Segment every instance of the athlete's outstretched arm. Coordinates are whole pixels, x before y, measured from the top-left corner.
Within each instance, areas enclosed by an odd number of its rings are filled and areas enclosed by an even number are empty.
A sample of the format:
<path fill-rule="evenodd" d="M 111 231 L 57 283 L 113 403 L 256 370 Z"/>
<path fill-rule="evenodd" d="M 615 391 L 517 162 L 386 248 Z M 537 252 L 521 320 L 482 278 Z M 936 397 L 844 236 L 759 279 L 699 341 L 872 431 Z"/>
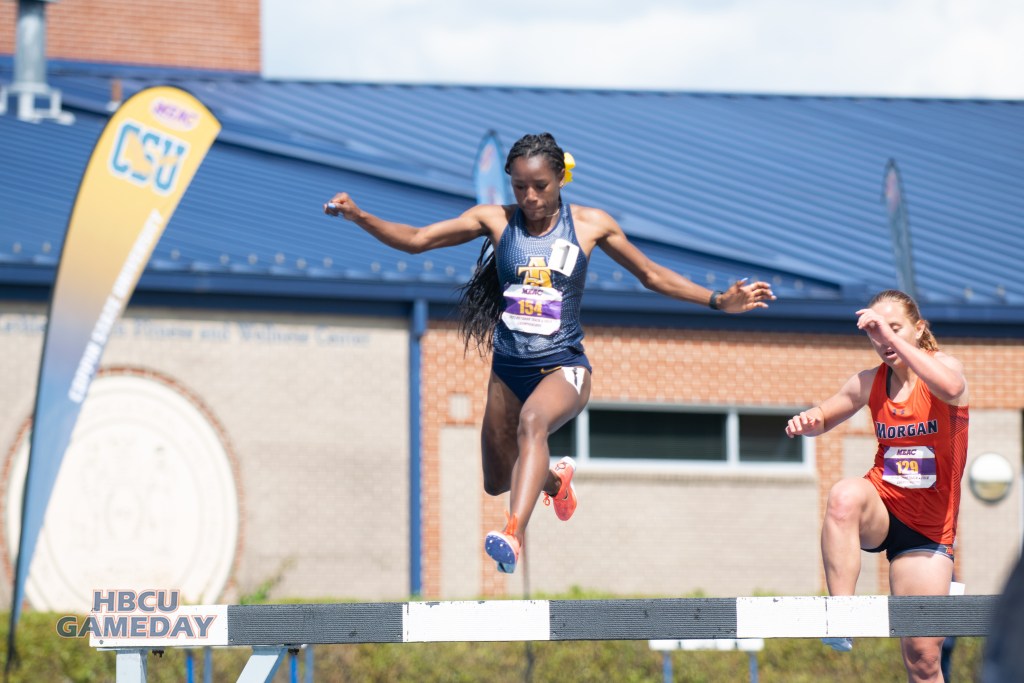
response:
<path fill-rule="evenodd" d="M 331 216 L 341 216 L 358 225 L 383 243 L 393 248 L 414 254 L 438 248 L 459 245 L 481 236 L 494 236 L 490 227 L 504 221 L 504 211 L 501 206 L 481 205 L 472 207 L 458 217 L 431 224 L 421 228 L 384 220 L 359 208 L 348 193 L 342 192 L 335 195 L 324 207 L 324 213 Z"/>
<path fill-rule="evenodd" d="M 605 212 L 597 209 L 588 209 L 588 220 L 599 228 L 596 244 L 614 260 L 635 276 L 646 288 L 666 296 L 702 305 L 709 305 L 714 292 L 651 260 L 629 241 L 622 229 L 614 219 Z M 746 283 L 744 279 L 734 283 L 718 297 L 716 308 L 731 313 L 739 313 L 758 308 L 767 308 L 766 301 L 776 299 L 769 284 L 765 282 Z"/>
<path fill-rule="evenodd" d="M 819 405 L 793 416 L 788 422 L 786 432 L 789 437 L 801 436 L 817 436 L 830 430 L 851 417 L 867 404 L 877 368 L 870 368 L 850 377 L 839 391 Z"/>

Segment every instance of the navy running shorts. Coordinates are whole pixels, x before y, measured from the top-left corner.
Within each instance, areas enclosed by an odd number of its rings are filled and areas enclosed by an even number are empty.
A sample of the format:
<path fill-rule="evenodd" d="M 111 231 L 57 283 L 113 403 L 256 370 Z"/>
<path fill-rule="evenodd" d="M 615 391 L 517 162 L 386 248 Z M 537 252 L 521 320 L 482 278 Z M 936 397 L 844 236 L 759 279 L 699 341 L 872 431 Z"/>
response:
<path fill-rule="evenodd" d="M 882 544 L 875 548 L 869 549 L 863 549 L 867 552 L 878 553 L 884 550 L 887 558 L 890 562 L 901 554 L 917 551 L 941 554 L 953 561 L 953 550 L 952 545 L 938 543 L 909 527 L 889 511 L 889 529 L 886 537 Z"/>
<path fill-rule="evenodd" d="M 521 402 L 525 403 L 536 387 L 545 377 L 561 368 L 582 367 L 591 372 L 592 368 L 584 352 L 571 349 L 565 349 L 555 353 L 535 358 L 516 358 L 494 354 L 492 360 L 492 370 L 497 377 L 512 390 Z"/>

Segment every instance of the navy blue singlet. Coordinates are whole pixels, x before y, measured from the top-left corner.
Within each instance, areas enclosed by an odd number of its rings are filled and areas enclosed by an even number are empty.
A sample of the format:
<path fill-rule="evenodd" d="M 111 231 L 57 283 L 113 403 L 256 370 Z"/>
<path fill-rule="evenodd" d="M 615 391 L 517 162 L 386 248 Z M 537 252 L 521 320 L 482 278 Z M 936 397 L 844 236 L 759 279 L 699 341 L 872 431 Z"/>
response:
<path fill-rule="evenodd" d="M 579 321 L 581 300 L 586 280 L 588 261 L 577 240 L 569 204 L 562 202 L 559 221 L 552 230 L 540 237 L 531 236 L 527 231 L 521 210 L 517 208 L 495 249 L 498 274 L 505 296 L 505 310 L 495 328 L 493 344 L 495 353 L 503 356 L 526 359 L 546 356 L 568 348 L 582 354 L 583 331 Z"/>

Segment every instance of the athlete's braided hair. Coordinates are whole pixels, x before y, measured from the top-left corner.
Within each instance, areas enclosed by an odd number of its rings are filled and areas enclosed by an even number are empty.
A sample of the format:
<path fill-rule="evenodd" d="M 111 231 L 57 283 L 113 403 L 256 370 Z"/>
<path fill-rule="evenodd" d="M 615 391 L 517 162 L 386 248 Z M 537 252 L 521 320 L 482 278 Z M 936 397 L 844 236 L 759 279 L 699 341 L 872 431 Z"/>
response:
<path fill-rule="evenodd" d="M 923 320 L 918 306 L 914 299 L 906 293 L 899 290 L 890 289 L 882 291 L 875 295 L 868 304 L 869 308 L 881 301 L 892 301 L 902 305 L 907 316 L 914 325 Z M 939 347 L 936 339 L 931 331 L 929 322 L 924 319 L 924 330 L 918 342 L 918 347 L 927 351 L 938 351 Z"/>
<path fill-rule="evenodd" d="M 540 155 L 544 156 L 548 161 L 557 178 L 561 177 L 565 168 L 565 153 L 549 132 L 538 134 L 528 134 L 519 139 L 510 149 L 504 169 L 506 174 L 510 174 L 511 164 L 517 158 L 522 157 L 529 158 Z"/>
<path fill-rule="evenodd" d="M 492 350 L 494 330 L 503 310 L 504 298 L 491 241 L 487 238 L 480 252 L 474 273 L 470 280 L 460 288 L 458 308 L 459 320 L 458 334 L 464 339 L 464 348 L 467 352 L 471 342 L 475 344 L 477 351 L 482 355 Z M 524 135 L 510 148 L 504 169 L 509 176 L 512 162 L 519 157 L 529 158 L 543 155 L 557 177 L 561 177 L 565 169 L 565 154 L 550 133 Z"/>
<path fill-rule="evenodd" d="M 468 352 L 469 343 L 474 342 L 477 350 L 481 356 L 492 349 L 494 329 L 502 312 L 503 294 L 495 260 L 495 253 L 489 238 L 485 240 L 478 257 L 474 273 L 470 280 L 460 288 L 460 295 L 458 304 L 459 324 L 458 331 L 464 342 L 464 350 Z"/>

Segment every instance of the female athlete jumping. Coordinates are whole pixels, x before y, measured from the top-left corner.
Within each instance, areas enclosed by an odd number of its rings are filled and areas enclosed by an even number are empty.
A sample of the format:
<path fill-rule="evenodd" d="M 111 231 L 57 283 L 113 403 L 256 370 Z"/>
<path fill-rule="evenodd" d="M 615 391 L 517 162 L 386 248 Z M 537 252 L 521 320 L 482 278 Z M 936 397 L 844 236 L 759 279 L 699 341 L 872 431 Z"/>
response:
<path fill-rule="evenodd" d="M 482 251 L 476 274 L 462 290 L 460 328 L 467 346 L 472 342 L 485 351 L 494 350 L 482 431 L 484 490 L 492 496 L 511 491 L 506 527 L 485 535 L 485 551 L 496 561 L 499 571 L 513 573 L 522 550 L 524 533 L 541 492 L 552 501 L 557 518 L 568 521 L 578 505 L 572 482 L 576 466 L 570 457 L 550 466 L 547 437 L 584 409 L 591 391 L 591 366 L 585 354 L 579 316 L 589 257 L 595 246 L 601 248 L 651 290 L 678 299 L 733 313 L 764 307 L 774 296 L 768 283 L 738 281 L 724 291 L 713 292 L 651 261 L 630 242 L 618 224 L 605 210 L 564 203 L 560 189 L 571 180 L 571 161 L 550 134 L 525 135 L 512 146 L 505 165 L 517 203 L 510 205 L 477 205 L 456 217 L 419 228 L 390 222 L 361 210 L 347 193 L 336 194 L 324 207 L 325 213 L 352 221 L 386 245 L 411 253 L 462 244 L 483 236 L 494 249 Z"/>

